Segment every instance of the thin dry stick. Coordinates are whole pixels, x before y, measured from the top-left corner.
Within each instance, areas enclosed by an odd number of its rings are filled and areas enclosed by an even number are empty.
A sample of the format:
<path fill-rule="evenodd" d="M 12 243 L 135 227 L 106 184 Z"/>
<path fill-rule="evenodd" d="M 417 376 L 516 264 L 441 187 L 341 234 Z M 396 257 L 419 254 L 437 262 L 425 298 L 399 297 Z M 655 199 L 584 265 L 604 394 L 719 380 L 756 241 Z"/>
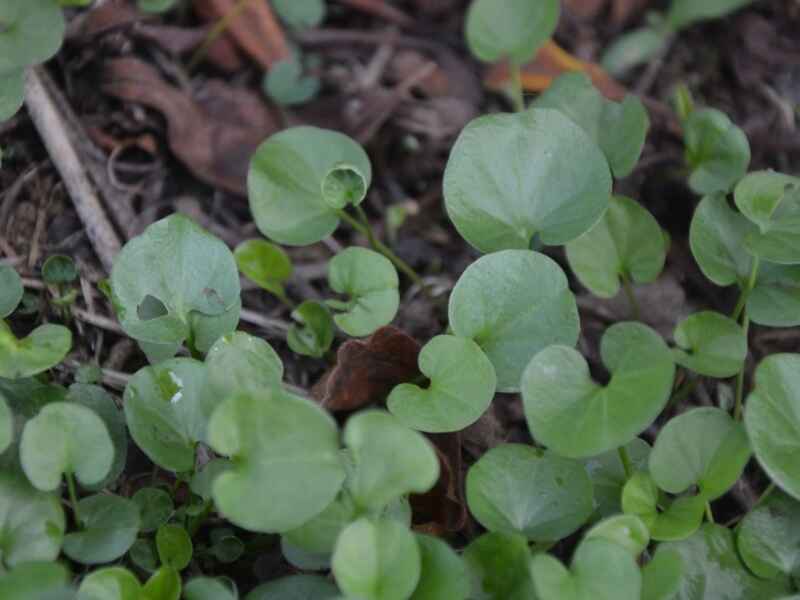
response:
<path fill-rule="evenodd" d="M 57 104 L 45 85 L 44 79 L 45 75 L 37 67 L 27 70 L 25 86 L 25 101 L 29 114 L 43 141 L 51 159 L 57 168 L 90 240 L 104 268 L 110 273 L 114 258 L 120 249 L 120 241 L 109 220 L 102 205 L 81 164 L 75 144 L 69 133 L 68 127 L 59 111 Z"/>

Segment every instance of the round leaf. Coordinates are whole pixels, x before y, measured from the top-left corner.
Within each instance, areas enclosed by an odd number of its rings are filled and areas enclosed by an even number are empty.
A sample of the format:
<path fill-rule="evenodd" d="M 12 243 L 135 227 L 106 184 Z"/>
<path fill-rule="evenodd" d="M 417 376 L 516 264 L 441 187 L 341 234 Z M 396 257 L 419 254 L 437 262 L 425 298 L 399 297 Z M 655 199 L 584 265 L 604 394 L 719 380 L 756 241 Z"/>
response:
<path fill-rule="evenodd" d="M 490 405 L 496 389 L 496 378 L 493 365 L 477 344 L 470 339 L 447 335 L 441 335 L 435 337 L 422 348 L 418 358 L 420 371 L 430 379 L 430 385 L 424 389 L 414 384 L 400 384 L 393 389 L 387 400 L 387 406 L 392 413 L 407 425 L 417 430 L 429 432 L 449 432 L 462 430 L 478 420 Z"/>
<path fill-rule="evenodd" d="M 279 356 L 266 341 L 243 332 L 238 331 L 222 337 L 210 348 L 205 360 L 208 373 L 209 384 L 214 392 L 220 397 L 224 397 L 236 391 L 256 391 L 280 384 L 283 376 L 283 365 Z"/>
<path fill-rule="evenodd" d="M 120 567 L 108 567 L 93 572 L 84 578 L 78 590 L 80 600 L 140 600 L 142 587 L 137 578 L 127 569 Z"/>
<path fill-rule="evenodd" d="M 621 513 L 621 501 L 622 490 L 627 478 L 618 450 L 614 449 L 605 453 L 589 458 L 583 461 L 593 485 L 596 515 L 601 518 Z M 651 448 L 645 441 L 639 438 L 635 438 L 624 447 L 634 470 L 645 470 Z"/>
<path fill-rule="evenodd" d="M 484 116 L 474 120 L 462 131 L 451 152 L 444 176 L 444 195 L 448 214 L 459 232 L 468 242 L 483 252 L 511 249 L 529 248 L 534 237 L 549 245 L 564 244 L 576 238 L 591 228 L 606 210 L 611 192 L 611 177 L 607 161 L 601 150 L 581 128 L 557 111 L 549 109 L 531 109 L 522 113 Z M 497 10 L 497 3 L 488 0 L 492 10 Z"/>
<path fill-rule="evenodd" d="M 99 482 L 106 476 L 112 466 L 114 455 L 113 444 L 103 420 L 89 408 L 70 402 L 53 402 L 42 408 L 38 415 L 27 422 L 23 431 L 20 444 L 20 461 L 27 477 L 35 487 L 43 491 L 50 491 L 59 487 L 63 473 L 74 473 L 80 482 L 89 485 Z"/>
<path fill-rule="evenodd" d="M 65 327 L 59 325 L 47 324 L 39 326 L 25 338 L 21 339 L 16 338 L 10 328 L 4 321 L 0 321 L 0 378 L 15 379 L 33 376 L 49 369 L 60 363 L 71 349 L 72 339 L 71 331 Z"/>
<path fill-rule="evenodd" d="M 678 324 L 673 334 L 677 348 L 672 351 L 676 363 L 699 374 L 719 378 L 735 376 L 742 368 L 747 354 L 747 339 L 743 330 L 736 321 L 719 313 L 711 311 L 703 311 L 691 315 Z"/>
<path fill-rule="evenodd" d="M 686 162 L 692 171 L 689 177 L 689 185 L 696 194 L 711 194 L 717 192 L 728 192 L 745 174 L 750 161 L 750 145 L 743 131 L 732 122 L 724 112 L 714 109 L 693 110 L 683 124 Z"/>
<path fill-rule="evenodd" d="M 683 572 L 683 559 L 678 552 L 673 550 L 661 552 L 642 568 L 642 600 L 673 600 L 676 595 L 681 584 L 681 579 Z"/>
<path fill-rule="evenodd" d="M 186 530 L 182 526 L 175 524 L 169 524 L 159 527 L 156 536 L 156 545 L 159 558 L 162 564 L 171 567 L 177 571 L 181 570 L 188 566 L 191 560 L 193 552 L 193 546 L 191 538 Z"/>
<path fill-rule="evenodd" d="M 542 254 L 527 250 L 508 250 L 481 257 L 466 269 L 458 281 L 450 297 L 448 314 L 451 328 L 456 335 L 473 339 L 489 358 L 495 367 L 498 391 L 519 392 L 521 374 L 531 358 L 542 349 L 553 344 L 575 345 L 579 334 L 579 317 L 574 296 L 569 289 L 565 274 L 553 260 Z"/>
<path fill-rule="evenodd" d="M 300 324 L 292 324 L 287 334 L 287 343 L 292 351 L 302 355 L 320 358 L 329 350 L 334 338 L 334 321 L 330 312 L 323 304 L 313 301 L 305 301 L 292 312 L 292 318 Z"/>
<path fill-rule="evenodd" d="M 238 394 L 228 398 L 216 409 L 209 423 L 209 443 L 216 452 L 231 457 L 232 467 L 217 476 L 213 484 L 213 497 L 218 509 L 233 523 L 250 530 L 266 532 L 280 532 L 296 528 L 321 512 L 334 499 L 342 484 L 345 474 L 339 455 L 338 436 L 335 421 L 314 403 L 274 388 L 257 394 Z"/>
<path fill-rule="evenodd" d="M 263 584 L 255 588 L 245 598 L 245 600 L 331 600 L 340 598 L 339 591 L 336 586 L 324 577 L 313 575 L 302 574 L 283 577 Z"/>
<path fill-rule="evenodd" d="M 475 539 L 466 548 L 463 555 L 470 571 L 472 586 L 472 597 L 476 600 L 529 600 L 536 597 L 528 566 L 532 554 L 524 537 L 512 534 L 505 534 L 498 532 L 489 532 Z"/>
<path fill-rule="evenodd" d="M 555 541 L 568 536 L 580 527 L 589 517 L 593 511 L 592 483 L 583 465 L 576 461 L 552 455 L 543 455 L 535 448 L 518 444 L 505 444 L 489 450 L 469 469 L 466 480 L 466 493 L 469 509 L 478 521 L 488 530 L 521 534 L 533 541 Z"/>
<path fill-rule="evenodd" d="M 174 506 L 172 498 L 166 491 L 158 488 L 151 487 L 139 489 L 133 496 L 132 499 L 139 509 L 141 517 L 141 525 L 140 530 L 143 532 L 150 532 L 158 529 L 167 522 L 174 512 Z"/>
<path fill-rule="evenodd" d="M 773 579 L 782 574 L 789 576 L 800 577 L 800 502 L 777 491 L 749 512 L 742 521 L 738 531 L 737 546 L 743 561 L 752 572 L 762 578 Z"/>
<path fill-rule="evenodd" d="M 341 133 L 307 126 L 286 129 L 272 136 L 259 146 L 251 161 L 248 179 L 250 208 L 259 230 L 268 237 L 280 243 L 292 245 L 306 245 L 320 241 L 333 232 L 339 224 L 337 209 L 329 204 L 323 196 L 323 182 L 333 168 L 344 165 L 356 170 L 364 180 L 366 189 L 371 181 L 371 166 L 367 155 L 358 143 Z"/>
<path fill-rule="evenodd" d="M 47 284 L 54 285 L 63 285 L 71 283 L 77 279 L 79 275 L 77 266 L 73 260 L 68 256 L 55 254 L 49 257 L 42 266 L 42 278 Z"/>
<path fill-rule="evenodd" d="M 0 7 L 0 62 L 0 72 L 6 72 L 12 69 L 25 67 L 46 61 L 56 53 L 61 45 L 65 30 L 65 22 L 61 10 L 57 4 L 51 0 L 5 0 Z"/>
<path fill-rule="evenodd" d="M 421 574 L 419 582 L 409 600 L 464 600 L 470 595 L 470 585 L 466 566 L 461 557 L 445 542 L 432 536 L 417 534 L 416 538 L 421 558 Z"/>
<path fill-rule="evenodd" d="M 179 600 L 181 593 L 182 584 L 180 574 L 170 567 L 164 566 L 154 573 L 146 583 L 143 589 L 143 600 Z"/>
<path fill-rule="evenodd" d="M 421 434 L 408 428 L 391 414 L 376 410 L 368 410 L 356 414 L 349 419 L 344 430 L 343 438 L 352 455 L 355 470 L 348 478 L 347 484 L 355 503 L 360 507 L 376 510 L 383 508 L 393 500 L 405 494 L 427 492 L 439 478 L 439 460 L 433 447 Z"/>
<path fill-rule="evenodd" d="M 78 506 L 82 521 L 82 528 L 65 536 L 63 549 L 65 554 L 75 561 L 87 565 L 111 562 L 125 554 L 135 542 L 141 523 L 138 506 L 132 501 L 121 496 L 98 494 L 81 499 Z"/>
<path fill-rule="evenodd" d="M 390 323 L 396 314 L 399 304 L 399 279 L 394 266 L 386 257 L 374 251 L 358 247 L 353 247 L 343 250 L 330 260 L 328 278 L 330 286 L 336 293 L 349 295 L 349 301 L 343 304 L 343 312 L 334 315 L 334 322 L 347 334 L 356 337 L 369 335 L 379 328 Z"/>
<path fill-rule="evenodd" d="M 321 85 L 320 78 L 304 75 L 302 62 L 296 58 L 291 58 L 274 63 L 264 78 L 262 86 L 267 95 L 280 105 L 287 106 L 302 104 L 314 98 L 319 92 Z M 294 2 L 293 6 L 303 6 L 307 3 L 298 3 Z"/>
<path fill-rule="evenodd" d="M 70 578 L 68 570 L 59 563 L 30 562 L 23 564 L 9 572 L 0 573 L 0 600 L 37 600 L 61 598 L 72 598 L 67 586 Z"/>
<path fill-rule="evenodd" d="M 285 294 L 283 285 L 291 276 L 293 267 L 290 258 L 280 247 L 264 240 L 254 239 L 243 242 L 236 247 L 234 254 L 239 270 L 249 279 L 264 289 L 280 297 Z"/>
<path fill-rule="evenodd" d="M 644 522 L 639 518 L 633 515 L 616 515 L 598 523 L 587 532 L 584 539 L 592 539 L 597 538 L 607 540 L 627 549 L 635 560 L 647 548 L 650 538 L 649 530 Z"/>
<path fill-rule="evenodd" d="M 646 26 L 617 35 L 611 43 L 605 50 L 600 61 L 603 69 L 615 77 L 621 77 L 630 70 L 635 67 L 649 62 L 663 52 L 667 42 L 667 37 L 664 32 L 650 26 Z"/>
<path fill-rule="evenodd" d="M 208 577 L 193 577 L 184 587 L 183 591 L 185 600 L 238 600 L 238 594 L 227 585 L 222 580 Z"/>
<path fill-rule="evenodd" d="M 657 333 L 641 323 L 626 322 L 613 325 L 606 331 L 601 344 L 601 356 L 612 377 L 604 387 L 592 381 L 586 361 L 575 349 L 564 346 L 552 346 L 542 351 L 531 360 L 522 378 L 522 392 L 527 422 L 534 437 L 554 451 L 564 456 L 580 458 L 596 455 L 628 443 L 649 426 L 664 407 L 671 393 L 675 367 L 669 350 Z"/>
<path fill-rule="evenodd" d="M 338 585 L 346 595 L 366 600 L 403 600 L 410 597 L 420 579 L 421 569 L 421 558 L 416 539 L 407 527 L 391 519 L 372 520 L 362 517 L 350 525 L 342 532 L 337 542 L 332 559 L 332 570 Z"/>
<path fill-rule="evenodd" d="M 7 317 L 15 310 L 22 298 L 24 291 L 21 278 L 13 268 L 5 265 L 0 265 L 0 319 Z"/>
<path fill-rule="evenodd" d="M 524 63 L 532 59 L 538 48 L 543 45 L 554 32 L 559 19 L 560 9 L 558 0 L 506 0 L 500 4 L 494 0 L 473 0 L 467 14 L 465 29 L 466 39 L 471 51 L 476 57 L 485 62 L 495 62 L 506 57 L 518 64 Z"/>
<path fill-rule="evenodd" d="M 747 399 L 745 415 L 745 424 L 755 456 L 760 464 L 776 484 L 796 499 L 800 499 L 800 462 L 797 458 L 800 452 L 800 354 L 773 354 L 762 361 L 755 373 L 755 387 Z"/>

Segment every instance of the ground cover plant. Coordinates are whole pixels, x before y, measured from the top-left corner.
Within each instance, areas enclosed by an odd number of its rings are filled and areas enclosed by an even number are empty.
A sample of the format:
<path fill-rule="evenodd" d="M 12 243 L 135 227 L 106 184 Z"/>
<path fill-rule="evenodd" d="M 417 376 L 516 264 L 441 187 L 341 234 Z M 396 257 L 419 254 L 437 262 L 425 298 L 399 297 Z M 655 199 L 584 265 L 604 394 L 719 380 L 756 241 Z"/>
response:
<path fill-rule="evenodd" d="M 763 353 L 752 343 L 754 327 L 785 333 L 800 325 L 800 176 L 753 167 L 749 138 L 725 112 L 700 105 L 684 85 L 671 98 L 681 135 L 683 184 L 697 196 L 687 235 L 690 258 L 713 289 L 733 291 L 731 307 L 703 306 L 672 318 L 668 331 L 650 324 L 640 290 L 663 279 L 673 239 L 643 202 L 618 191 L 640 162 L 652 123 L 645 104 L 633 93 L 612 100 L 583 72 L 562 73 L 536 98 L 525 98 L 523 68 L 555 33 L 560 2 L 473 0 L 464 17 L 466 46 L 482 62 L 509 61 L 513 112 L 489 111 L 468 121 L 450 147 L 441 180 L 443 214 L 470 249 L 468 261 L 450 288 L 427 276 L 375 227 L 366 204 L 380 169 L 355 137 L 311 124 L 288 126 L 263 139 L 248 158 L 246 191 L 253 224 L 247 239 L 231 245 L 207 223 L 178 212 L 156 218 L 121 246 L 93 301 L 110 305 L 115 322 L 80 308 L 88 283 L 75 259 L 54 251 L 43 257 L 39 280 L 20 276 L 20 263 L 0 263 L 0 600 L 316 600 L 794 600 L 800 595 L 800 353 Z M 65 30 L 60 7 L 53 1 L 10 2 L 0 16 L 0 119 L 19 109 L 25 70 L 55 54 Z M 88 322 L 117 333 L 139 362 L 129 375 L 98 366 L 97 355 L 73 359 Z M 266 94 L 283 105 L 302 104 L 314 95 L 295 55 L 266 74 Z M 490 421 L 499 404 L 517 411 L 521 429 L 469 454 L 461 441 Z M 406 302 L 426 302 L 442 314 L 435 327 L 413 337 L 394 325 Z M 705 12 L 675 0 L 667 14 L 673 31 L 742 7 L 746 2 L 716 2 Z M 296 256 L 328 243 L 320 287 L 295 285 Z M 273 3 L 288 28 L 311 28 L 325 18 L 326 4 L 317 1 L 304 13 L 292 2 Z M 622 297 L 617 314 L 592 333 L 580 301 Z M 255 314 L 244 306 L 246 294 L 257 296 L 291 321 Z M 140 9 L 155 13 L 174 9 L 174 3 L 139 0 Z M 278 556 L 264 577 L 253 577 L 258 556 Z M 203 55 L 229 24 L 223 21 L 203 36 Z M 733 496 L 746 483 L 756 495 L 741 505 Z M 325 371 L 312 388 L 301 370 Z M 248 325 L 277 329 L 269 338 Z M 46 313 L 57 324 L 25 318 Z M 701 389 L 707 402 L 690 402 Z"/>

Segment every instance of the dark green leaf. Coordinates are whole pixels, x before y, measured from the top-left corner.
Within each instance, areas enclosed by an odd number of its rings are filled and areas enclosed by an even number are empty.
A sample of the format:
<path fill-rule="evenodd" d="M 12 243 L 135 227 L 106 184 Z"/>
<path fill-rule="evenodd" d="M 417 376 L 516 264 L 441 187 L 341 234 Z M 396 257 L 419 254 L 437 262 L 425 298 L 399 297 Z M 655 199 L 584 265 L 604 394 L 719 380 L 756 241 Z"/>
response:
<path fill-rule="evenodd" d="M 78 506 L 82 521 L 81 528 L 65 536 L 63 549 L 65 554 L 75 561 L 87 565 L 111 562 L 125 554 L 135 542 L 141 523 L 138 506 L 132 501 L 121 496 L 98 494 L 81 499 Z"/>

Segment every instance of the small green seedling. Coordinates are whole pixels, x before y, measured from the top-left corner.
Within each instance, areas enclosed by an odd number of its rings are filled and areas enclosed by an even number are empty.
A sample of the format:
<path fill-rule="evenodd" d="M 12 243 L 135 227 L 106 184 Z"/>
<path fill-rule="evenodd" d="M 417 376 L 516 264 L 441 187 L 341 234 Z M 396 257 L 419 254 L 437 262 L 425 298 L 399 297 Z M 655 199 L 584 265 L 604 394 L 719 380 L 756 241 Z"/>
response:
<path fill-rule="evenodd" d="M 5 321 L 0 320 L 0 377 L 14 379 L 32 376 L 43 372 L 59 364 L 66 356 L 72 345 L 72 335 L 70 330 L 60 325 L 47 324 L 39 326 L 24 338 L 18 339 Z"/>
<path fill-rule="evenodd" d="M 280 247 L 265 240 L 254 239 L 243 242 L 235 249 L 234 254 L 239 269 L 247 278 L 285 302 L 288 302 L 284 286 L 291 276 L 293 268 L 290 258 Z"/>
<path fill-rule="evenodd" d="M 652 539 L 659 541 L 673 541 L 685 539 L 694 533 L 701 526 L 707 501 L 701 496 L 691 495 L 683 496 L 672 499 L 660 494 L 658 487 L 649 473 L 638 471 L 630 478 L 622 489 L 621 502 L 623 512 L 628 515 L 638 516 L 648 527 Z"/>
<path fill-rule="evenodd" d="M 622 512 L 621 502 L 622 492 L 624 486 L 634 471 L 646 470 L 651 449 L 648 443 L 639 438 L 635 438 L 622 448 L 628 464 L 623 463 L 620 452 L 616 449 L 582 460 L 592 482 L 595 505 L 595 519 L 609 517 Z"/>
<path fill-rule="evenodd" d="M 178 571 L 182 570 L 188 566 L 191 561 L 193 553 L 193 546 L 191 538 L 185 528 L 176 524 L 166 524 L 158 528 L 156 535 L 156 545 L 159 558 L 161 563 Z"/>
<path fill-rule="evenodd" d="M 158 530 L 161 526 L 166 524 L 175 511 L 172 496 L 166 491 L 162 489 L 153 487 L 147 487 L 139 490 L 133 495 L 131 499 L 138 507 L 141 519 L 140 531 L 144 533 L 151 532 Z"/>
<path fill-rule="evenodd" d="M 302 104 L 311 100 L 319 93 L 322 84 L 318 78 L 304 74 L 304 68 L 301 56 L 295 56 L 277 63 L 265 75 L 263 82 L 263 88 L 267 95 L 277 103 L 286 106 Z"/>
<path fill-rule="evenodd" d="M 62 551 L 74 561 L 87 565 L 109 563 L 121 557 L 131 548 L 137 537 L 141 522 L 138 506 L 130 499 L 110 494 L 99 494 L 83 498 L 76 504 L 75 511 L 80 517 L 81 529 L 66 534 Z"/>

